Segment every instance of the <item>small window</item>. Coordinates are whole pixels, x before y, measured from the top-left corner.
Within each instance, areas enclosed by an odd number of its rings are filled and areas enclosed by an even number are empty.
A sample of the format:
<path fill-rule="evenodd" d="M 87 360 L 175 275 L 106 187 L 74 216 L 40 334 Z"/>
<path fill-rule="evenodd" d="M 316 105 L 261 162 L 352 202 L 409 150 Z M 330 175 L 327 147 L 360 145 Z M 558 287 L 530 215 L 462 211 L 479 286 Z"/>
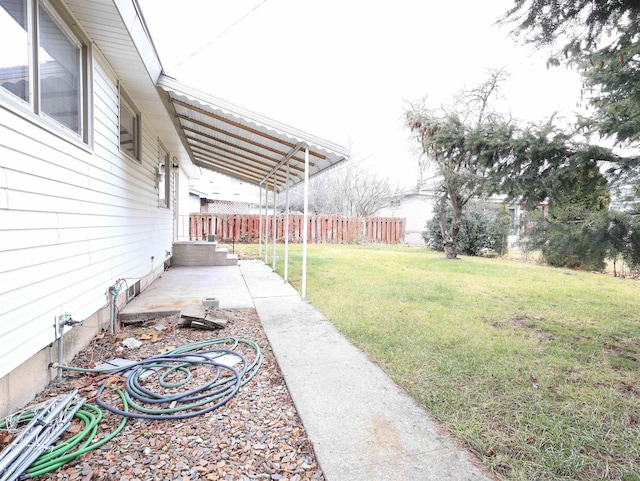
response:
<path fill-rule="evenodd" d="M 169 183 L 170 181 L 171 163 L 169 153 L 160 144 L 159 151 L 159 159 L 157 175 L 158 175 L 157 183 L 159 202 L 159 207 L 168 208 L 170 199 L 170 187 Z"/>
<path fill-rule="evenodd" d="M 119 123 L 120 150 L 134 159 L 140 161 L 140 115 L 125 98 L 126 94 L 120 89 Z"/>

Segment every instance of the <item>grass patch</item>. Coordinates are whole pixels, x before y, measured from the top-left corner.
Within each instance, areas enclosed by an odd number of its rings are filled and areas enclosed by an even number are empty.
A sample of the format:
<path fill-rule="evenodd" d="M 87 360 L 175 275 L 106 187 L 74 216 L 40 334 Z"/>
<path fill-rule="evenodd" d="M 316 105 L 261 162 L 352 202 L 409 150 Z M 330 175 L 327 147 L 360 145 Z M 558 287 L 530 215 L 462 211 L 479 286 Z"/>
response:
<path fill-rule="evenodd" d="M 601 479 L 640 480 L 640 295 L 640 283 L 602 275 L 556 269 L 515 261 L 465 257 L 457 261 L 445 261 L 441 254 L 421 249 L 328 245 L 309 245 L 307 298 L 345 333 L 502 479 L 596 480 Z M 300 287 L 301 246 L 291 245 L 289 277 L 293 285 Z M 282 274 L 283 246 L 278 246 L 277 271 Z"/>

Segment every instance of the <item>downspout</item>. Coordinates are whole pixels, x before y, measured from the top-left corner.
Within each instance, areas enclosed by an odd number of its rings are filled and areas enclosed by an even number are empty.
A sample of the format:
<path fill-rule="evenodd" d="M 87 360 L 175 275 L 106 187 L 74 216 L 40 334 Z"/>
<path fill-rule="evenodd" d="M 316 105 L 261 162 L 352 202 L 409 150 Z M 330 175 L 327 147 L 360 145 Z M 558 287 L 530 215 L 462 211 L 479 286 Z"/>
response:
<path fill-rule="evenodd" d="M 308 246 L 307 248 L 308 225 L 308 198 L 309 166 L 309 147 L 305 145 L 305 158 L 304 181 L 304 188 L 303 193 L 304 201 L 303 224 L 303 242 L 302 265 L 302 273 L 301 296 L 304 301 L 306 298 L 307 263 L 307 254 Z"/>

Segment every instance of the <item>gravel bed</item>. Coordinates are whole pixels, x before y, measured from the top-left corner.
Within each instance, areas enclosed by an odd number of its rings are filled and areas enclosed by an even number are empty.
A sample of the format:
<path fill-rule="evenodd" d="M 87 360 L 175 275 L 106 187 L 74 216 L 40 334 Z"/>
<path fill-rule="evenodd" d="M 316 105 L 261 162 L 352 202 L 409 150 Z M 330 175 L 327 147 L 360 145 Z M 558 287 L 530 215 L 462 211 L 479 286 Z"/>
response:
<path fill-rule="evenodd" d="M 264 357 L 263 364 L 254 378 L 241 388 L 228 403 L 208 413 L 187 419 L 167 420 L 130 419 L 121 433 L 105 445 L 82 456 L 54 472 L 37 478 L 44 480 L 110 480 L 127 481 L 160 480 L 221 480 L 246 481 L 259 479 L 287 481 L 324 480 L 305 430 L 297 413 L 255 310 L 251 309 L 227 310 L 215 309 L 216 316 L 228 320 L 227 327 L 215 331 L 181 327 L 178 316 L 152 320 L 122 328 L 116 335 L 102 333 L 69 364 L 78 367 L 91 367 L 116 358 L 141 360 L 180 346 L 208 339 L 227 337 L 243 338 L 258 343 Z M 37 402 L 76 389 L 91 402 L 99 384 L 89 375 L 65 371 L 63 379 L 53 381 L 38 397 Z M 101 437 L 113 431 L 121 421 L 121 417 L 106 411 L 100 426 Z M 136 349 L 124 348 L 123 341 L 129 338 L 141 340 L 143 345 Z"/>

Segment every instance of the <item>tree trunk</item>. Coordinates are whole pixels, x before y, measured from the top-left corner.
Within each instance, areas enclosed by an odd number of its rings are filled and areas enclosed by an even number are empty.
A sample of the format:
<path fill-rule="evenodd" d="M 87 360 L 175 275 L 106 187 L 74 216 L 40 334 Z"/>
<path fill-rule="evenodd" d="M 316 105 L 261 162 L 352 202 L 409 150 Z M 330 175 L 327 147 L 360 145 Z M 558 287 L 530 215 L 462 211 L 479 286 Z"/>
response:
<path fill-rule="evenodd" d="M 462 213 L 463 206 L 458 192 L 450 192 L 449 197 L 452 208 L 452 222 L 450 232 L 450 237 L 452 241 L 454 253 L 453 257 L 449 257 L 447 258 L 457 259 L 457 238 L 460 230 Z"/>
<path fill-rule="evenodd" d="M 443 243 L 443 248 L 447 259 L 457 259 L 457 252 L 456 237 L 459 230 L 459 215 L 456 221 L 455 215 L 450 229 L 447 228 L 446 215 L 446 205 L 448 198 L 448 193 L 444 192 L 438 202 L 438 221 L 440 226 Z"/>

